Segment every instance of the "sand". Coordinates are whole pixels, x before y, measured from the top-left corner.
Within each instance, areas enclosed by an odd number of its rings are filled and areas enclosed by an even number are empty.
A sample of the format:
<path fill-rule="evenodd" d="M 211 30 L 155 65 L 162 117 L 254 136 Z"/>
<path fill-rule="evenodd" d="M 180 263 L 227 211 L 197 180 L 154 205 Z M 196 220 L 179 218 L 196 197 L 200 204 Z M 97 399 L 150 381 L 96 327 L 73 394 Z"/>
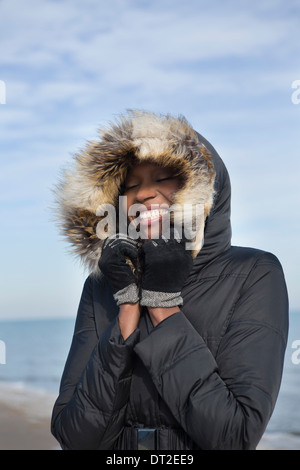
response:
<path fill-rule="evenodd" d="M 50 432 L 50 422 L 46 419 L 41 419 L 35 422 L 30 422 L 27 417 L 18 411 L 9 407 L 0 405 L 1 412 L 0 423 L 0 450 L 59 450 L 60 446 Z"/>
<path fill-rule="evenodd" d="M 51 415 L 56 396 L 55 394 L 50 394 L 43 391 L 38 391 L 27 389 L 21 384 L 8 384 L 0 383 L 0 450 L 59 450 L 60 446 L 50 432 Z"/>

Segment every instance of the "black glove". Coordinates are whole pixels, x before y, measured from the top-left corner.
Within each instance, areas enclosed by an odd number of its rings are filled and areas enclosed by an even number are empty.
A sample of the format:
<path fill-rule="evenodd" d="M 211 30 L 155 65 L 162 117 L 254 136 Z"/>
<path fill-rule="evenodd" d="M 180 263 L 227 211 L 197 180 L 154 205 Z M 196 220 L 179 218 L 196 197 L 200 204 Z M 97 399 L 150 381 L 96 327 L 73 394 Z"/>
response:
<path fill-rule="evenodd" d="M 144 306 L 153 307 L 169 307 L 178 306 L 183 304 L 183 300 L 181 296 L 181 291 L 185 281 L 190 273 L 193 263 L 191 252 L 185 249 L 185 244 L 183 240 L 169 239 L 161 238 L 145 242 L 142 247 L 144 258 L 141 298 L 140 304 Z"/>
<path fill-rule="evenodd" d="M 112 290 L 115 299 L 118 305 L 125 303 L 135 303 L 139 301 L 139 291 L 133 271 L 126 260 L 129 258 L 134 268 L 137 264 L 138 256 L 137 242 L 126 235 L 120 234 L 116 234 L 106 239 L 103 245 L 101 257 L 99 261 L 99 266 L 100 270 L 108 280 Z"/>

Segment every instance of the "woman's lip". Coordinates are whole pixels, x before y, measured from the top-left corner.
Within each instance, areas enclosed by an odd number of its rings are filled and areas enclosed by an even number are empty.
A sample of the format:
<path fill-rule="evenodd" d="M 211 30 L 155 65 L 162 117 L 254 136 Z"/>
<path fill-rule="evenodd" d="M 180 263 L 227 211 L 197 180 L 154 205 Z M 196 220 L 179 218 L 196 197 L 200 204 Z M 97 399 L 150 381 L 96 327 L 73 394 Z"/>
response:
<path fill-rule="evenodd" d="M 156 223 L 162 220 L 162 216 L 161 215 L 155 218 L 147 218 L 143 220 L 139 219 L 138 223 L 142 226 L 148 226 L 152 224 Z"/>
<path fill-rule="evenodd" d="M 140 214 L 134 219 L 136 224 L 140 224 L 142 226 L 146 226 L 159 221 L 163 219 L 161 218 L 169 212 L 166 208 L 160 208 L 158 207 L 156 208 L 151 207 L 140 211 Z"/>
<path fill-rule="evenodd" d="M 152 211 L 156 210 L 165 209 L 164 207 L 160 207 L 160 205 L 158 204 L 153 204 L 155 205 L 146 206 L 142 205 L 139 211 L 140 213 L 148 211 Z"/>
<path fill-rule="evenodd" d="M 166 203 L 160 204 L 156 203 L 158 204 L 153 204 L 148 206 L 142 205 L 138 208 L 138 212 L 141 213 L 148 211 L 156 211 L 154 210 L 168 211 L 169 209 L 169 205 L 165 204 Z"/>

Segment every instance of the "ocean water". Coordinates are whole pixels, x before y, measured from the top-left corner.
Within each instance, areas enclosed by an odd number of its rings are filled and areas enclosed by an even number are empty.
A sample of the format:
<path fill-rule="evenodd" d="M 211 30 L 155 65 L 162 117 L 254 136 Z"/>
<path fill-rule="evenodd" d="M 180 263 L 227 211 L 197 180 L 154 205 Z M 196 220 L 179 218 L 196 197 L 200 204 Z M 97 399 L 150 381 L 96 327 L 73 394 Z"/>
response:
<path fill-rule="evenodd" d="M 34 389 L 47 391 L 51 393 L 58 393 L 60 379 L 71 342 L 75 323 L 74 319 L 52 319 L 46 320 L 10 321 L 0 322 L 0 340 L 5 342 L 6 356 L 4 365 L 0 364 L 0 387 L 2 382 L 21 385 Z"/>
<path fill-rule="evenodd" d="M 49 415 L 54 399 L 58 393 L 60 380 L 71 343 L 74 327 L 75 319 L 52 319 L 50 320 L 6 321 L 0 322 L 0 345 L 2 345 L 2 357 L 0 354 L 0 401 L 10 405 L 35 409 L 35 415 L 44 412 Z M 281 388 L 275 410 L 267 428 L 267 439 L 279 439 L 281 443 L 285 440 L 287 448 L 300 448 L 300 312 L 290 313 L 290 326 L 288 346 L 286 352 L 284 370 Z M 5 343 L 5 364 L 3 364 L 3 347 Z"/>

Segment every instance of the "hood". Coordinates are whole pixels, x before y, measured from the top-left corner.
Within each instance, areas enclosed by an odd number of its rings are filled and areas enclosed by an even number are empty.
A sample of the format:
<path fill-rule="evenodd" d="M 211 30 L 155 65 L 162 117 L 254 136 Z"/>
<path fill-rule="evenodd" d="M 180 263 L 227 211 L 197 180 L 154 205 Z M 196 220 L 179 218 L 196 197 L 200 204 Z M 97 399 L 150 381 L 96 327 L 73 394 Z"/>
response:
<path fill-rule="evenodd" d="M 98 209 L 102 204 L 110 204 L 117 208 L 120 194 L 129 168 L 137 162 L 150 161 L 160 165 L 172 167 L 184 182 L 182 186 L 175 196 L 174 203 L 182 207 L 186 204 L 202 204 L 204 208 L 203 213 L 203 222 L 194 240 L 194 248 L 192 252 L 196 264 L 206 262 L 219 251 L 230 245 L 230 239 L 224 240 L 224 234 L 228 239 L 230 224 L 230 185 L 226 168 L 215 150 L 201 135 L 196 133 L 183 116 L 176 118 L 169 115 L 160 115 L 143 111 L 129 111 L 128 113 L 99 131 L 99 139 L 88 143 L 84 149 L 76 154 L 72 163 L 63 173 L 61 179 L 55 189 L 57 219 L 61 232 L 72 245 L 72 251 L 78 256 L 91 273 L 97 271 L 104 239 L 97 237 L 97 226 L 101 219 Z"/>
<path fill-rule="evenodd" d="M 206 148 L 210 152 L 216 175 L 214 183 L 215 194 L 213 206 L 206 220 L 204 232 L 204 244 L 198 256 L 194 261 L 194 268 L 201 267 L 214 259 L 223 252 L 230 248 L 232 233 L 230 215 L 231 217 L 231 187 L 230 178 L 226 166 L 213 146 L 201 134 L 197 133 L 198 139 Z"/>

